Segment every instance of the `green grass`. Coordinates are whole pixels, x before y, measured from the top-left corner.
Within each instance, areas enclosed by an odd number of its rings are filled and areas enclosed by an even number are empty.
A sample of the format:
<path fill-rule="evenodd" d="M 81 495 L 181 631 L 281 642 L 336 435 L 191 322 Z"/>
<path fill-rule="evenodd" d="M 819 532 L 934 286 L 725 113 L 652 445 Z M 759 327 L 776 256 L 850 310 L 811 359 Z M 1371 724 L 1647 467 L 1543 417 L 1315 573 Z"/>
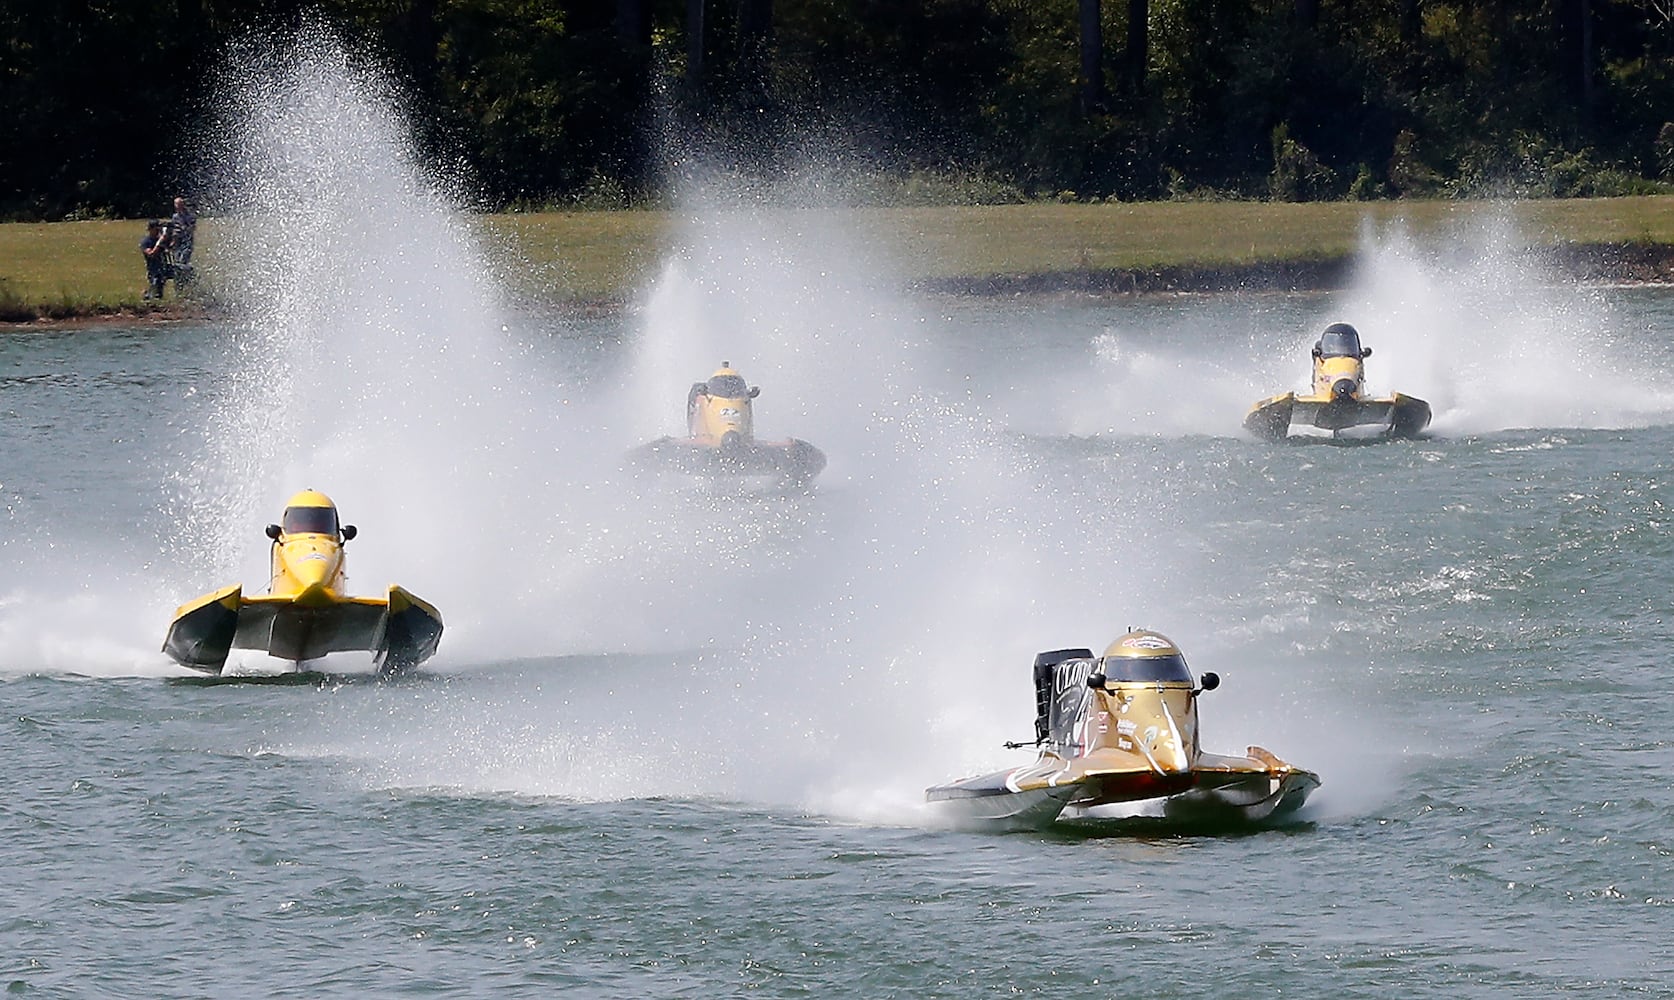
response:
<path fill-rule="evenodd" d="M 1172 202 L 1103 205 L 1047 204 L 941 209 L 908 209 L 862 213 L 880 238 L 897 240 L 922 277 L 953 277 L 1189 266 L 1220 266 L 1339 257 L 1357 250 L 1363 225 L 1390 226 L 1398 223 L 1420 237 L 1445 237 L 1497 218 L 1507 220 L 1529 245 L 1651 242 L 1674 245 L 1674 196 L 1598 200 L 1507 202 L 1334 202 L 1330 203 Z"/>
<path fill-rule="evenodd" d="M 145 234 L 145 221 L 99 221 L 41 224 L 16 223 L 0 224 L 0 319 L 13 321 L 37 317 L 62 318 L 120 312 L 149 312 L 174 310 L 172 281 L 168 287 L 169 300 L 164 303 L 145 302 L 142 297 L 146 287 L 145 262 L 137 247 Z M 199 243 L 213 239 L 213 224 L 199 227 Z"/>
<path fill-rule="evenodd" d="M 1340 257 L 1357 249 L 1363 225 L 1401 225 L 1420 238 L 1446 238 L 1501 219 L 1528 245 L 1641 243 L 1674 245 L 1674 196 L 1505 202 L 1434 201 L 1301 203 L 1175 202 L 1120 204 L 1033 204 L 977 207 L 763 210 L 793 231 L 804 222 L 834 228 L 879 251 L 902 280 L 1199 266 L 1210 267 Z M 634 294 L 680 238 L 685 213 L 623 211 L 489 216 L 477 221 L 504 278 L 526 293 L 557 301 L 615 301 Z M 145 267 L 137 248 L 144 222 L 90 222 L 0 225 L 0 318 L 56 317 L 157 309 L 142 300 Z M 198 235 L 200 272 L 213 278 L 216 220 L 204 220 Z"/>

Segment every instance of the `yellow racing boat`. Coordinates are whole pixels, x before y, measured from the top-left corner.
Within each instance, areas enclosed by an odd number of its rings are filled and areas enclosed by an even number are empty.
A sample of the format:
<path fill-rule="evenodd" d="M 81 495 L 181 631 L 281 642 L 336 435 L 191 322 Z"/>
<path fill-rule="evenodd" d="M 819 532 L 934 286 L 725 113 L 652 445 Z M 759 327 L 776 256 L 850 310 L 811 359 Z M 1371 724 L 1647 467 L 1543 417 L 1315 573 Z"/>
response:
<path fill-rule="evenodd" d="M 1364 392 L 1364 359 L 1372 354 L 1371 348 L 1362 348 L 1357 330 L 1347 323 L 1330 324 L 1313 347 L 1313 384 L 1310 394 L 1285 393 L 1256 402 L 1244 420 L 1245 429 L 1261 439 L 1275 441 L 1286 439 L 1293 427 L 1302 426 L 1330 431 L 1334 437 L 1347 429 L 1365 426 L 1379 427 L 1386 437 L 1415 437 L 1424 430 L 1431 420 L 1431 408 L 1426 401 L 1398 393 L 1385 397 L 1371 397 Z"/>
<path fill-rule="evenodd" d="M 1206 672 L 1198 686 L 1178 647 L 1164 635 L 1137 629 L 1115 640 L 1098 658 L 1085 648 L 1048 651 L 1035 658 L 1037 756 L 1033 763 L 928 788 L 925 798 L 934 812 L 954 825 L 993 830 L 1041 828 L 1109 806 L 1131 806 L 1175 820 L 1256 822 L 1295 812 L 1320 783 L 1317 774 L 1294 766 L 1261 747 L 1251 746 L 1242 757 L 1203 752 L 1199 744 L 1197 698 L 1220 685 L 1218 675 Z"/>
<path fill-rule="evenodd" d="M 725 361 L 706 381 L 693 384 L 687 398 L 688 437 L 682 438 L 665 437 L 636 448 L 630 455 L 641 466 L 706 477 L 769 476 L 791 486 L 806 486 L 826 465 L 825 455 L 810 443 L 792 438 L 779 441 L 760 441 L 754 434 L 752 401 L 760 394 L 760 388 L 751 386 Z"/>
<path fill-rule="evenodd" d="M 357 536 L 354 525 L 340 525 L 336 505 L 322 493 L 307 489 L 289 499 L 280 523 L 268 526 L 266 533 L 271 540 L 271 578 L 267 594 L 248 597 L 237 583 L 180 606 L 164 640 L 163 651 L 184 667 L 220 675 L 231 649 L 252 649 L 300 664 L 334 652 L 370 650 L 381 674 L 392 674 L 415 666 L 435 654 L 444 625 L 436 608 L 398 586 L 390 586 L 386 598 L 352 597 L 345 594 L 344 544 Z"/>

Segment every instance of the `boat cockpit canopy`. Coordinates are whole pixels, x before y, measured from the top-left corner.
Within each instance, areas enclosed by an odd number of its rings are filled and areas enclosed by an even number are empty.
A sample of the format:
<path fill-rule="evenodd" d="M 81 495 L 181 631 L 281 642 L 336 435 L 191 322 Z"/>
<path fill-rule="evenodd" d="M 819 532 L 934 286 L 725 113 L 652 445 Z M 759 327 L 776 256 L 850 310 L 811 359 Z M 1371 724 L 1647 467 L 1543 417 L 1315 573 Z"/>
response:
<path fill-rule="evenodd" d="M 332 507 L 295 506 L 286 508 L 282 520 L 282 529 L 285 534 L 314 533 L 332 535 L 336 535 L 339 530 L 337 511 Z"/>
<path fill-rule="evenodd" d="M 1102 658 L 1101 665 L 1102 671 L 1108 682 L 1179 682 L 1192 683 L 1193 677 L 1182 656 L 1177 653 L 1165 656 L 1141 657 L 1107 656 Z"/>
<path fill-rule="evenodd" d="M 1342 357 L 1358 358 L 1364 356 L 1358 333 L 1353 326 L 1346 324 L 1334 324 L 1325 329 L 1315 347 L 1315 351 L 1318 356 L 1327 358 Z"/>
<path fill-rule="evenodd" d="M 706 382 L 706 391 L 708 395 L 721 398 L 734 399 L 747 397 L 749 392 L 746 382 L 741 376 L 734 374 L 713 376 Z"/>

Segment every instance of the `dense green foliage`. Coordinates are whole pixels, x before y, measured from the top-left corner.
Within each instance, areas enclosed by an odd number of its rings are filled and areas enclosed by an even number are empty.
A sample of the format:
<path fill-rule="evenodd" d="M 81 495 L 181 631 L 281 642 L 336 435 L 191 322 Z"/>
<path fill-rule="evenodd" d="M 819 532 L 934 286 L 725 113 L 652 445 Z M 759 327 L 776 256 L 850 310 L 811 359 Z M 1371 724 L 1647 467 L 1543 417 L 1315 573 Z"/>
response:
<path fill-rule="evenodd" d="M 819 180 L 821 197 L 939 203 L 1037 198 L 1269 197 L 1279 199 L 1485 194 L 1586 195 L 1654 190 L 1674 180 L 1674 25 L 1668 0 L 1056 0 L 278 0 L 151 0 L 145 4 L 7 0 L 0 20 L 0 217 L 40 219 L 157 212 L 173 190 L 193 185 L 194 135 L 212 118 L 209 82 L 234 42 L 255 33 L 284 39 L 307 17 L 327 20 L 349 44 L 375 55 L 408 94 L 420 146 L 466 168 L 489 207 L 654 202 L 680 174 L 708 167 L 739 178 Z M 702 45 L 692 45 L 692 13 L 702 9 Z"/>

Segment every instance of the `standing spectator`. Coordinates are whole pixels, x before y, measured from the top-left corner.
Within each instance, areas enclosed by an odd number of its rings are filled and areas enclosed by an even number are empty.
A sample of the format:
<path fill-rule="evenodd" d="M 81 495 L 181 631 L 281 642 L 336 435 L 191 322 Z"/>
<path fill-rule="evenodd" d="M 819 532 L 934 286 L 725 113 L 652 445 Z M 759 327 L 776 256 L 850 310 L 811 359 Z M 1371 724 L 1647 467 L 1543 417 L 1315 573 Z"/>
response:
<path fill-rule="evenodd" d="M 147 300 L 163 298 L 165 282 L 173 276 L 173 270 L 168 261 L 167 243 L 163 235 L 161 223 L 156 218 L 147 222 L 147 235 L 140 241 L 139 248 L 145 258 L 148 288 L 142 297 Z"/>
<path fill-rule="evenodd" d="M 184 293 L 192 282 L 195 272 L 190 262 L 194 248 L 197 217 L 191 210 L 185 197 L 177 196 L 174 200 L 174 212 L 165 229 L 167 257 L 171 270 L 171 276 L 175 279 L 177 295 Z"/>
<path fill-rule="evenodd" d="M 185 197 L 179 195 L 173 200 L 174 211 L 168 227 L 169 237 L 168 248 L 175 264 L 189 267 L 194 248 L 196 216 L 191 210 Z"/>

